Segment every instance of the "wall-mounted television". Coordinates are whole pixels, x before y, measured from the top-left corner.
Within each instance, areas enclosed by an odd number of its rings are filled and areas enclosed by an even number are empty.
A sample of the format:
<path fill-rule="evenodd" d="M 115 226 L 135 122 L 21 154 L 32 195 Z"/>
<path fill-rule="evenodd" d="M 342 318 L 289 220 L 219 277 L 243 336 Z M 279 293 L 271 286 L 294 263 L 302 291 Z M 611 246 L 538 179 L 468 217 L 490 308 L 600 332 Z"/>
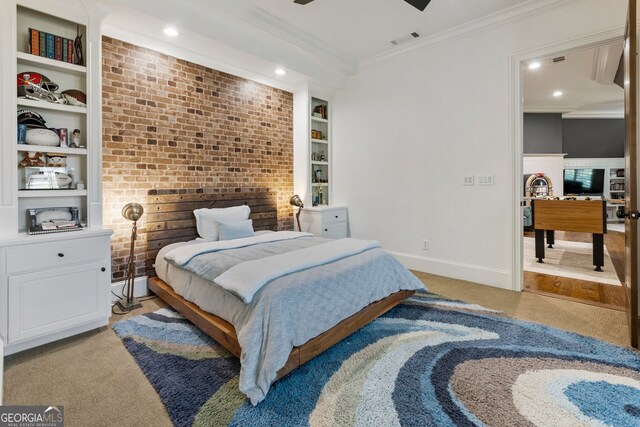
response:
<path fill-rule="evenodd" d="M 564 195 L 603 195 L 604 191 L 604 177 L 605 169 L 577 168 L 574 169 L 564 169 L 564 177 L 563 181 L 564 185 Z"/>

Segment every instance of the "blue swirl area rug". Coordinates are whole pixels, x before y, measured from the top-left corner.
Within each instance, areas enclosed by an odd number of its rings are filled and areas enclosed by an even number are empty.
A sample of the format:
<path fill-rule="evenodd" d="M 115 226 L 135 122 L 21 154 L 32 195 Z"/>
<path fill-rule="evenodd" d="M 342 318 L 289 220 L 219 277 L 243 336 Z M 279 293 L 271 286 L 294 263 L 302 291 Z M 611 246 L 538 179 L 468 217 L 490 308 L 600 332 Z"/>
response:
<path fill-rule="evenodd" d="M 239 361 L 173 310 L 164 309 L 115 323 L 113 327 L 162 399 L 174 424 L 178 426 L 427 426 L 640 426 L 640 354 L 593 339 L 537 324 L 515 320 L 502 313 L 422 292 L 414 296 L 273 385 L 266 399 L 253 408 L 238 390 Z"/>

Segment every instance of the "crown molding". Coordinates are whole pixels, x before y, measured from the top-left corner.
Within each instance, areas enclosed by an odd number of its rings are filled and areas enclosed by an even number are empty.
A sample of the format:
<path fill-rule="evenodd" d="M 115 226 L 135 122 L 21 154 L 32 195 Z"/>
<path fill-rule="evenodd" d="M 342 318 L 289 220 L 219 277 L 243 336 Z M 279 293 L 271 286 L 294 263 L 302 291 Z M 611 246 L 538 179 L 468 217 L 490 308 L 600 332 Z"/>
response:
<path fill-rule="evenodd" d="M 492 29 L 501 26 L 529 19 L 539 15 L 546 14 L 558 9 L 566 7 L 582 0 L 531 0 L 525 3 L 511 7 L 478 19 L 467 22 L 447 30 L 434 34 L 416 42 L 368 57 L 359 62 L 358 69 L 364 69 L 421 50 Z"/>
<path fill-rule="evenodd" d="M 523 108 L 523 113 L 529 113 L 538 114 L 542 113 L 553 114 L 561 114 L 563 119 L 585 119 L 589 118 L 610 119 L 617 119 L 624 118 L 624 112 L 621 110 L 588 110 L 580 111 L 577 106 L 531 106 Z"/>
<path fill-rule="evenodd" d="M 571 112 L 562 114 L 562 119 L 624 119 L 624 111 L 573 111 Z"/>
<path fill-rule="evenodd" d="M 555 105 L 551 106 L 523 106 L 523 113 L 553 113 L 564 114 L 576 110 L 579 106 L 571 105 Z"/>
<path fill-rule="evenodd" d="M 523 157 L 559 157 L 563 158 L 567 156 L 569 154 L 567 153 L 523 153 Z"/>

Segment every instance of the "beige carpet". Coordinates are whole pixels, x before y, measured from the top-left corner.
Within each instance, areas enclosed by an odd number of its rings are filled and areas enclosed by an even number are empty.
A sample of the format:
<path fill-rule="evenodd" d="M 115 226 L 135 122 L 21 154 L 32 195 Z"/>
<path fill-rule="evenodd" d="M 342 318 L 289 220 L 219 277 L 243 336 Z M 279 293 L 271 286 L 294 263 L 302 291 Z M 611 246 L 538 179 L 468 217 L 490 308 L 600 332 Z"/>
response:
<path fill-rule="evenodd" d="M 593 258 L 593 249 L 591 243 L 576 242 L 556 240 L 553 250 L 545 247 L 545 254 L 544 263 L 538 263 L 535 254 L 535 238 L 524 237 L 523 264 L 524 270 L 536 273 L 565 277 L 588 281 L 621 286 L 620 282 L 606 247 L 604 249 L 604 261 L 603 272 L 594 271 Z"/>
<path fill-rule="evenodd" d="M 4 388 L 5 404 L 10 405 L 24 404 L 65 405 L 66 427 L 81 426 L 170 426 L 171 422 L 158 396 L 128 352 L 110 328 L 97 330 L 7 357 L 5 361 L 5 381 Z M 628 341 L 625 313 L 593 306 L 527 293 L 516 292 L 483 286 L 467 282 L 420 273 L 416 273 L 431 291 L 450 297 L 504 311 L 520 319 L 542 323 L 601 339 L 619 345 L 626 345 Z M 145 301 L 144 306 L 129 316 L 156 310 L 163 305 L 159 300 Z M 113 321 L 122 319 L 114 316 Z"/>

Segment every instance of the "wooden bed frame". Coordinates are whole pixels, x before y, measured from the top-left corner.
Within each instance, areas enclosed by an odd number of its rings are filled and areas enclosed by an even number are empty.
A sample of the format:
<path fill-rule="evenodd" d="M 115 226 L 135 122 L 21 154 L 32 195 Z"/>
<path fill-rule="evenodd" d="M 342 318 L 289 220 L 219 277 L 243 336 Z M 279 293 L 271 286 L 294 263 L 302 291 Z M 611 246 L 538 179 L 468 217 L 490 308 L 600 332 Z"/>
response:
<path fill-rule="evenodd" d="M 200 309 L 197 305 L 176 294 L 170 286 L 156 276 L 154 262 L 159 250 L 168 244 L 192 240 L 197 237 L 193 210 L 205 207 L 227 207 L 245 204 L 250 206 L 255 230 L 277 230 L 277 206 L 275 200 L 275 193 L 268 192 L 256 193 L 208 193 L 202 190 L 151 190 L 148 195 L 147 206 L 147 260 L 148 286 L 150 290 L 238 358 L 242 351 L 233 325 L 218 316 Z M 401 291 L 373 303 L 321 334 L 298 347 L 294 347 L 285 365 L 278 373 L 277 378 L 279 379 L 321 353 L 408 298 L 415 291 Z"/>

